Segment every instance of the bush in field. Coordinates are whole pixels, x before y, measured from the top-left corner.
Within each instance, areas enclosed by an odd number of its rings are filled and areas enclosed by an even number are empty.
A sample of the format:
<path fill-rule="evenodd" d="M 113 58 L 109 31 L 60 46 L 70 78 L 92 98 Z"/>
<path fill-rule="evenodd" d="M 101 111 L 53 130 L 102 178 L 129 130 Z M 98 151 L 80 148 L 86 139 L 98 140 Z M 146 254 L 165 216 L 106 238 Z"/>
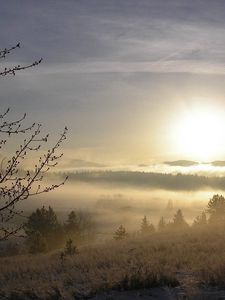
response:
<path fill-rule="evenodd" d="M 127 234 L 125 227 L 122 225 L 120 225 L 118 229 L 114 232 L 114 237 L 112 237 L 116 240 L 120 240 L 124 239 L 128 236 L 128 232 Z"/>
<path fill-rule="evenodd" d="M 149 223 L 149 221 L 148 221 L 146 216 L 144 216 L 141 223 L 141 228 L 140 230 L 142 234 L 149 234 L 155 232 L 155 229 L 153 224 Z"/>
<path fill-rule="evenodd" d="M 1 244 L 0 257 L 9 256 L 13 256 L 21 254 L 23 249 L 22 244 L 22 243 L 17 242 L 13 240 L 7 240 L 9 241 L 4 241 L 4 245 L 2 241 Z"/>
<path fill-rule="evenodd" d="M 72 239 L 70 239 L 66 241 L 66 245 L 64 250 L 64 254 L 66 255 L 70 255 L 71 256 L 77 254 L 78 254 L 78 252 L 77 248 L 74 244 Z"/>
<path fill-rule="evenodd" d="M 34 254 L 45 252 L 48 250 L 48 244 L 46 239 L 39 231 L 35 231 L 28 237 L 27 242 L 28 249 L 29 253 Z"/>
<path fill-rule="evenodd" d="M 207 211 L 209 215 L 209 223 L 221 222 L 225 222 L 225 198 L 221 195 L 217 195 L 214 195 L 210 200 L 207 207 Z"/>

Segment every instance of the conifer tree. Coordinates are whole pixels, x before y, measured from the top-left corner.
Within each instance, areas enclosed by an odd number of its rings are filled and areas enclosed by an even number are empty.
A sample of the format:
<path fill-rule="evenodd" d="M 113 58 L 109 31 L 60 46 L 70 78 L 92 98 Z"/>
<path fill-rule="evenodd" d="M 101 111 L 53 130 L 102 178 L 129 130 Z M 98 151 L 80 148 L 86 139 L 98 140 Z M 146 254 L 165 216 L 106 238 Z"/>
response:
<path fill-rule="evenodd" d="M 124 239 L 128 236 L 128 232 L 127 234 L 125 227 L 122 225 L 120 225 L 118 229 L 114 232 L 114 237 L 112 237 L 116 240 L 120 240 Z"/>
<path fill-rule="evenodd" d="M 71 211 L 69 214 L 64 227 L 67 234 L 71 236 L 76 235 L 76 236 L 80 235 L 80 221 L 78 216 L 76 212 L 75 211 Z"/>
<path fill-rule="evenodd" d="M 202 227 L 207 225 L 207 218 L 205 212 L 202 212 L 201 215 L 196 217 L 194 221 L 192 226 L 195 227 Z"/>
<path fill-rule="evenodd" d="M 24 228 L 27 235 L 31 235 L 34 232 L 40 232 L 43 236 L 47 236 L 52 233 L 53 233 L 59 229 L 60 225 L 58 221 L 57 216 L 52 207 L 50 205 L 47 210 L 44 205 L 41 209 L 36 209 L 36 211 L 31 214 L 28 218 L 28 220 L 25 224 Z"/>
<path fill-rule="evenodd" d="M 41 252 L 46 252 L 48 249 L 48 244 L 46 238 L 38 231 L 34 231 L 33 234 L 28 237 L 27 242 L 28 249 L 29 253 L 34 254 L 43 253 Z"/>
<path fill-rule="evenodd" d="M 147 234 L 151 233 L 155 231 L 154 225 L 149 223 L 146 216 L 144 216 L 141 223 L 141 233 L 143 234 Z"/>
<path fill-rule="evenodd" d="M 158 230 L 161 231 L 165 230 L 166 228 L 166 223 L 164 219 L 164 217 L 161 217 L 158 224 Z"/>
<path fill-rule="evenodd" d="M 171 224 L 174 229 L 184 229 L 188 228 L 188 225 L 184 218 L 183 214 L 181 210 L 182 209 L 178 209 L 174 216 L 173 221 Z"/>
<path fill-rule="evenodd" d="M 27 236 L 27 240 L 32 239 L 32 236 L 37 233 L 40 233 L 43 238 L 45 238 L 48 244 L 48 248 L 49 250 L 59 246 L 65 241 L 63 229 L 61 225 L 58 221 L 57 216 L 53 209 L 49 206 L 47 210 L 44 206 L 40 209 L 38 209 L 34 212 L 28 217 L 28 221 L 24 224 L 24 229 Z"/>
<path fill-rule="evenodd" d="M 221 195 L 217 195 L 219 194 L 215 195 L 209 200 L 208 207 L 207 211 L 209 215 L 209 223 L 212 223 L 225 222 L 225 198 Z"/>

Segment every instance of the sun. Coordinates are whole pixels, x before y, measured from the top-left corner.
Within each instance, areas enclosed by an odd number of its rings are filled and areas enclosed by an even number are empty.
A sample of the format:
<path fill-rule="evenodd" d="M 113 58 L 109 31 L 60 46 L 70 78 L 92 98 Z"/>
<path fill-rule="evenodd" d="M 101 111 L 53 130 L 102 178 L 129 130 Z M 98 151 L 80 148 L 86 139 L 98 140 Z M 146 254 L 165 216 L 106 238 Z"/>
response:
<path fill-rule="evenodd" d="M 222 115 L 221 112 L 208 109 L 207 110 L 199 109 L 195 111 L 190 111 L 184 115 L 181 119 L 177 124 L 176 137 L 175 137 L 177 145 L 181 154 L 185 155 L 193 159 L 197 159 L 201 161 L 213 159 L 218 159 L 218 157 L 225 153 L 225 119 Z"/>

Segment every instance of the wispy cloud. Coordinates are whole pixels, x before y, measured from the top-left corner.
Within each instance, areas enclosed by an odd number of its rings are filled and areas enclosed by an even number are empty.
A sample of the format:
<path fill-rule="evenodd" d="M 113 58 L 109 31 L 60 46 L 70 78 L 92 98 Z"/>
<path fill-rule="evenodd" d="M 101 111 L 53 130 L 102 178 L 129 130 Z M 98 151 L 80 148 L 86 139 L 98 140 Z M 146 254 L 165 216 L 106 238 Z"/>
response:
<path fill-rule="evenodd" d="M 224 102 L 225 50 L 225 2 L 217 0 L 213 1 L 205 0 L 192 1 L 180 0 L 123 0 L 107 1 L 103 0 L 69 1 L 54 0 L 42 1 L 13 0 L 2 3 L 0 13 L 1 39 L 2 47 L 21 41 L 22 48 L 12 53 L 2 65 L 7 64 L 28 63 L 43 56 L 43 63 L 37 68 L 19 74 L 13 78 L 5 78 L 1 80 L 1 107 L 5 108 L 9 106 L 18 112 L 28 112 L 31 118 L 43 123 L 54 131 L 56 124 L 60 127 L 66 124 L 71 129 L 70 148 L 102 146 L 102 155 L 110 152 L 111 158 L 118 149 L 117 156 L 123 152 L 126 159 L 135 145 L 147 145 L 146 141 L 152 137 L 153 141 L 146 146 L 146 154 L 158 153 L 161 144 L 167 134 L 163 129 L 166 125 L 164 121 L 170 113 L 178 114 L 178 106 L 185 106 L 192 96 L 211 97 L 215 103 L 220 96 L 220 103 Z M 154 148 L 153 144 L 157 144 L 158 137 L 159 146 Z M 95 157 L 91 157 L 90 161 L 95 161 Z M 160 114 L 161 118 L 156 117 Z"/>
<path fill-rule="evenodd" d="M 171 59 L 163 59 L 156 61 L 148 62 L 144 61 L 134 62 L 112 61 L 114 62 L 106 61 L 98 61 L 86 62 L 74 64 L 65 64 L 50 66 L 43 68 L 40 72 L 41 75 L 47 74 L 50 75 L 58 74 L 95 73 L 187 73 L 198 74 L 225 75 L 225 65 L 218 63 L 214 63 L 203 61 L 187 59 L 187 60 L 177 59 L 179 60 Z"/>

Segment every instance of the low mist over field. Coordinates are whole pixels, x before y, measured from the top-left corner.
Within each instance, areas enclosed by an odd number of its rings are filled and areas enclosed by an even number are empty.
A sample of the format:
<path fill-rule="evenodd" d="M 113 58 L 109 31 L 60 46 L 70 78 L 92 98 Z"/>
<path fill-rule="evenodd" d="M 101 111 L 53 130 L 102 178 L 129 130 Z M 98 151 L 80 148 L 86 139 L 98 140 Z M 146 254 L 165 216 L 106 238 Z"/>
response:
<path fill-rule="evenodd" d="M 133 231 L 139 226 L 143 216 L 147 215 L 156 226 L 161 216 L 164 216 L 168 221 L 172 219 L 173 215 L 178 208 L 182 209 L 188 222 L 191 224 L 196 216 L 202 212 L 211 197 L 216 193 L 225 193 L 225 179 L 222 175 L 217 177 L 213 176 L 184 174 L 179 173 L 177 174 L 154 173 L 135 171 L 100 171 L 86 170 L 73 173 L 55 173 L 49 175 L 49 182 L 60 182 L 67 174 L 69 177 L 65 187 L 49 194 L 37 197 L 25 205 L 21 204 L 23 209 L 30 211 L 42 205 L 51 206 L 64 218 L 67 212 L 73 209 L 84 210 L 91 212 L 96 216 L 97 222 L 101 225 L 108 227 L 109 233 L 112 232 L 116 225 L 124 224 Z"/>

